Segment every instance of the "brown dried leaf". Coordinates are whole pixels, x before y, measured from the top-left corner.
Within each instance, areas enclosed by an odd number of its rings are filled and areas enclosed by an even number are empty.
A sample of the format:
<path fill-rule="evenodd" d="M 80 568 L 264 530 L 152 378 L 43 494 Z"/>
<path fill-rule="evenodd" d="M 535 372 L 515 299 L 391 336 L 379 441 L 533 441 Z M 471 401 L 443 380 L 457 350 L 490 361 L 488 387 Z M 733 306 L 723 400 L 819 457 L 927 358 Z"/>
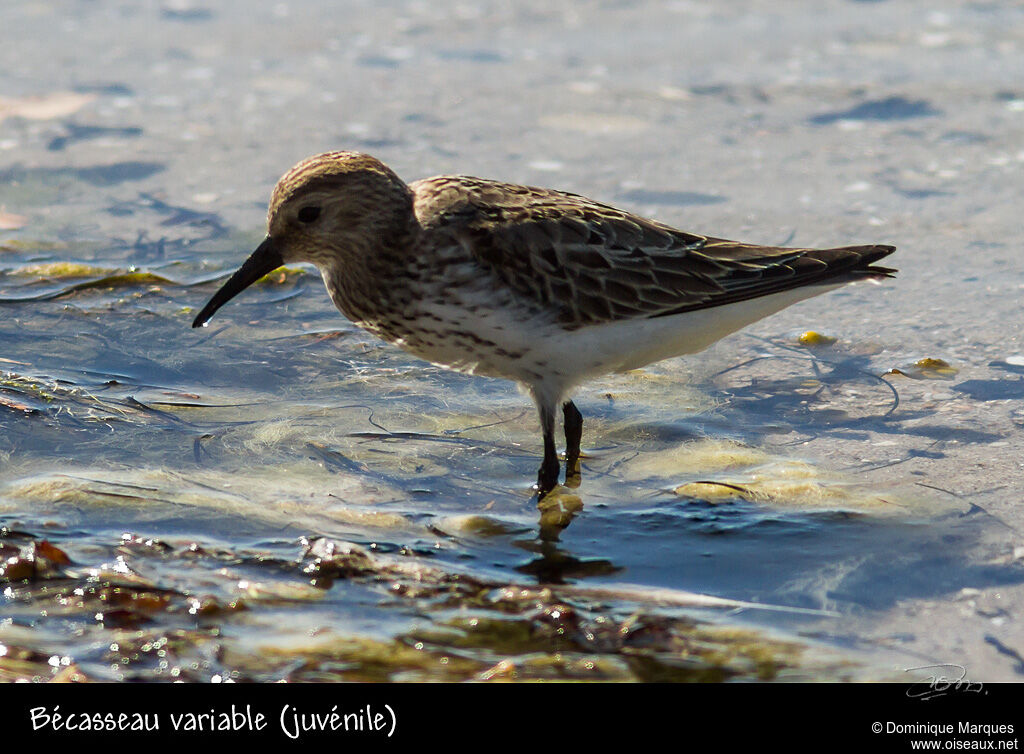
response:
<path fill-rule="evenodd" d="M 21 411 L 27 413 L 35 413 L 37 410 L 32 407 L 1 395 L 0 396 L 0 406 L 14 410 Z"/>
<path fill-rule="evenodd" d="M 42 540 L 36 543 L 36 551 L 37 555 L 44 557 L 56 564 L 61 565 L 68 565 L 71 563 L 70 559 L 64 551 L 52 544 L 46 540 Z"/>

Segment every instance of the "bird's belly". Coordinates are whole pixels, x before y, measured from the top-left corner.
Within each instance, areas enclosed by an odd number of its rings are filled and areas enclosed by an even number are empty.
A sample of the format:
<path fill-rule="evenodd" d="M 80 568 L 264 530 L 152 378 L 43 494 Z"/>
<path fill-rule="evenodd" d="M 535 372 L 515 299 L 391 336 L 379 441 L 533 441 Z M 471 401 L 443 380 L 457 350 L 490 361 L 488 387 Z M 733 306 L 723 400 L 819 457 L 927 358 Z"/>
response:
<path fill-rule="evenodd" d="M 420 304 L 393 320 L 357 323 L 420 358 L 440 366 L 466 373 L 514 380 L 529 386 L 552 385 L 551 391 L 563 393 L 589 379 L 609 373 L 626 371 L 680 355 L 697 353 L 732 332 L 799 301 L 841 286 L 843 284 L 805 287 L 725 305 L 668 316 L 632 319 L 566 330 L 548 312 L 507 306 L 460 302 Z"/>
<path fill-rule="evenodd" d="M 529 384 L 549 375 L 550 358 L 545 355 L 547 341 L 565 331 L 546 314 L 522 309 L 453 303 L 428 305 L 422 304 L 408 312 L 396 321 L 360 324 L 415 356 L 440 366 L 465 373 L 507 379 Z"/>
<path fill-rule="evenodd" d="M 727 335 L 799 301 L 842 286 L 838 285 L 805 287 L 735 303 L 660 317 L 626 320 L 569 331 L 550 340 L 544 349 L 556 368 L 575 371 L 580 381 L 596 376 L 635 369 L 669 358 L 700 352 Z"/>

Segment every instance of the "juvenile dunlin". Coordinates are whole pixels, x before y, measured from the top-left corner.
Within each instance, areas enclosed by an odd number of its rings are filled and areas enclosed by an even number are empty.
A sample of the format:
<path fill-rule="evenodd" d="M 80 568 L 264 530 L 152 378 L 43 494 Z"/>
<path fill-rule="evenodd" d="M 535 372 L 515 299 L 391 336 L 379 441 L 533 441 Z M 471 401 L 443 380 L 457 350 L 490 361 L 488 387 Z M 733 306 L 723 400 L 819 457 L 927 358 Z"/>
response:
<path fill-rule="evenodd" d="M 870 266 L 895 250 L 887 245 L 852 246 L 825 250 L 763 247 L 685 232 L 573 194 L 462 176 L 439 176 L 407 184 L 376 158 L 355 152 L 331 152 L 308 158 L 285 174 L 274 189 L 268 211 L 268 236 L 196 316 L 193 327 L 205 325 L 219 307 L 264 275 L 285 263 L 308 262 L 318 267 L 335 306 L 355 324 L 429 362 L 458 371 L 514 380 L 527 390 L 538 407 L 545 451 L 536 486 L 542 496 L 558 484 L 559 472 L 554 433 L 557 406 L 562 405 L 568 475 L 577 473 L 583 416 L 569 398 L 571 391 L 589 378 L 641 367 L 666 358 L 698 352 L 726 335 L 798 301 L 854 281 L 891 276 L 894 270 Z"/>

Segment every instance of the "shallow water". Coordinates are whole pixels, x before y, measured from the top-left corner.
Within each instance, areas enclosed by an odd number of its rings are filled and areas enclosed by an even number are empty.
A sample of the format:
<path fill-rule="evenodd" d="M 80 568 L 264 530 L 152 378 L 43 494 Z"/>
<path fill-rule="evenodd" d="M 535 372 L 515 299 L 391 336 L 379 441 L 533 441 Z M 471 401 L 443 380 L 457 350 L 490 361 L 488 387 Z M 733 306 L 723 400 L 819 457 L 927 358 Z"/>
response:
<path fill-rule="evenodd" d="M 1020 52 L 1012 23 L 951 4 L 926 41 L 935 71 L 896 44 L 915 20 L 886 4 L 837 3 L 832 38 L 861 55 L 864 71 L 890 70 L 883 92 L 860 90 L 841 50 L 799 49 L 776 61 L 771 46 L 731 49 L 706 79 L 629 50 L 671 46 L 660 25 L 682 24 L 703 41 L 727 34 L 761 39 L 758 23 L 785 21 L 783 40 L 821 22 L 794 5 L 780 16 L 760 8 L 582 4 L 561 17 L 543 6 L 448 8 L 430 17 L 416 3 L 352 4 L 356 29 L 332 21 L 313 31 L 277 4 L 257 3 L 244 41 L 230 23 L 232 6 L 180 2 L 134 10 L 99 1 L 85 6 L 10 4 L 1 13 L 26 33 L 2 55 L 23 57 L 0 89 L 0 305 L 0 646 L 0 679 L 364 680 L 583 678 L 618 680 L 904 679 L 904 668 L 955 660 L 985 681 L 1019 676 L 1020 534 L 1020 356 L 1015 304 L 1022 268 L 1008 251 L 1017 217 L 993 192 L 1015 191 L 1020 94 L 987 62 L 962 63 L 981 37 Z M 317 274 L 305 267 L 276 272 L 232 302 L 203 331 L 190 329 L 192 315 L 260 240 L 263 206 L 274 179 L 299 157 L 331 146 L 374 151 L 410 179 L 441 171 L 471 172 L 582 191 L 690 228 L 767 243 L 896 242 L 898 279 L 832 293 L 771 318 L 698 356 L 596 381 L 575 396 L 585 418 L 582 484 L 537 504 L 530 489 L 541 455 L 539 430 L 530 402 L 507 383 L 443 372 L 354 329 L 330 305 Z M 508 85 L 538 94 L 496 117 L 502 96 L 487 83 L 498 69 Z M 950 87 L 924 100 L 925 83 L 954 67 L 981 95 Z M 33 44 L 77 39 L 69 67 L 54 66 Z M 765 77 L 756 50 L 791 74 Z M 290 39 L 273 57 L 262 40 Z M 809 329 L 837 339 L 806 342 Z"/>

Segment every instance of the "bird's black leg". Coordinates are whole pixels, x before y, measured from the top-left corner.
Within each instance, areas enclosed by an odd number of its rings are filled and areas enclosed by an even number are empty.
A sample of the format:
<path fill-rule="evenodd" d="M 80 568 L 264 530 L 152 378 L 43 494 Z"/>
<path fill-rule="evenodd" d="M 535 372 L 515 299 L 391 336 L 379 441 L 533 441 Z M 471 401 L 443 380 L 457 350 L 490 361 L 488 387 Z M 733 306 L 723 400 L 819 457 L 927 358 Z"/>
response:
<path fill-rule="evenodd" d="M 580 474 L 579 461 L 583 419 L 580 412 L 571 400 L 563 404 L 564 431 L 566 442 L 566 486 L 577 487 L 580 482 Z"/>
<path fill-rule="evenodd" d="M 540 415 L 544 445 L 544 458 L 538 474 L 538 496 L 542 498 L 558 485 L 558 480 L 560 468 L 556 450 L 554 432 L 554 413 L 551 407 L 540 406 Z"/>

